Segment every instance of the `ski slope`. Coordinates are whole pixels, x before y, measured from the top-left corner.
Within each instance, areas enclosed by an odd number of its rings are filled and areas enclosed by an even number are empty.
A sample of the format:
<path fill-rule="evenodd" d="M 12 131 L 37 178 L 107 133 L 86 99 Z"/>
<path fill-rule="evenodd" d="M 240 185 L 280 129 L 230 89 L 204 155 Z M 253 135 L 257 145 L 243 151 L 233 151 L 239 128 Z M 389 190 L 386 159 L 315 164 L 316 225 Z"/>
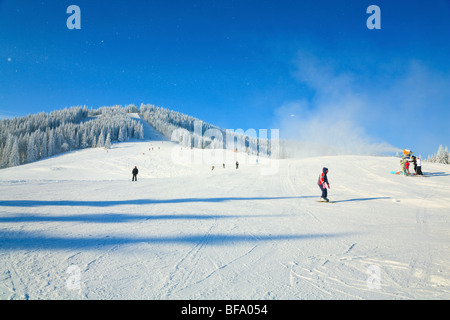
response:
<path fill-rule="evenodd" d="M 425 177 L 406 177 L 389 174 L 399 167 L 398 158 L 357 156 L 322 157 L 280 160 L 257 159 L 240 153 L 226 152 L 224 169 L 219 154 L 212 155 L 210 150 L 188 150 L 166 140 L 146 124 L 145 131 L 146 140 L 113 144 L 111 150 L 91 149 L 71 152 L 19 167 L 0 170 L 0 299 L 320 299 L 450 299 L 450 166 L 424 163 Z M 337 203 L 329 204 L 316 202 L 321 195 L 316 183 L 323 166 L 328 167 L 331 187 L 329 198 Z M 136 165 L 140 171 L 137 182 L 131 182 L 131 170 Z M 240 162 L 239 170 L 234 167 L 236 159 Z"/>

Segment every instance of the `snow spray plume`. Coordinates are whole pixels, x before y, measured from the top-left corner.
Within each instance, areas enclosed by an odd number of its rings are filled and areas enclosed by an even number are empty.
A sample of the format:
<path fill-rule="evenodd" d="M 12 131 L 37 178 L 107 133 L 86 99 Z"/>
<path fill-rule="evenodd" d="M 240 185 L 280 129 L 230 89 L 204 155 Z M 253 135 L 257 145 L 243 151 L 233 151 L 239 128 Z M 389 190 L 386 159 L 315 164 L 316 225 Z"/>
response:
<path fill-rule="evenodd" d="M 281 153 L 283 157 L 289 157 L 343 154 L 379 154 L 397 152 L 401 149 L 384 142 L 376 142 L 368 136 L 363 127 L 364 121 L 370 113 L 367 97 L 353 89 L 355 81 L 349 74 L 337 74 L 328 66 L 322 65 L 313 57 L 309 55 L 301 55 L 297 64 L 298 69 L 295 76 L 298 80 L 314 90 L 315 94 L 313 98 L 287 102 L 275 110 L 276 125 L 280 128 L 284 140 Z"/>

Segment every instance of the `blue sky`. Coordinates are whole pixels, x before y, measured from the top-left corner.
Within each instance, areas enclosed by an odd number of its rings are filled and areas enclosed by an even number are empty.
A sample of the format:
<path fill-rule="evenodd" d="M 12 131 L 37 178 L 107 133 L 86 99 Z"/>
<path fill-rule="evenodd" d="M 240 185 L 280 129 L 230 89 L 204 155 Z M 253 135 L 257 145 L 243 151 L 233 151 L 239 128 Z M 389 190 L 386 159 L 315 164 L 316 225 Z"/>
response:
<path fill-rule="evenodd" d="M 182 112 L 227 129 L 280 129 L 280 137 L 344 145 L 391 146 L 410 149 L 424 155 L 435 152 L 440 144 L 450 145 L 450 93 L 450 0 L 421 1 L 337 0 L 332 1 L 196 0 L 173 1 L 169 0 L 51 1 L 0 0 L 0 117 L 19 116 L 83 104 L 95 108 L 102 106 L 148 103 Z M 374 4 L 381 8 L 381 30 L 370 30 L 366 27 L 367 7 Z M 73 3 L 81 8 L 81 30 L 68 30 L 66 8 Z"/>

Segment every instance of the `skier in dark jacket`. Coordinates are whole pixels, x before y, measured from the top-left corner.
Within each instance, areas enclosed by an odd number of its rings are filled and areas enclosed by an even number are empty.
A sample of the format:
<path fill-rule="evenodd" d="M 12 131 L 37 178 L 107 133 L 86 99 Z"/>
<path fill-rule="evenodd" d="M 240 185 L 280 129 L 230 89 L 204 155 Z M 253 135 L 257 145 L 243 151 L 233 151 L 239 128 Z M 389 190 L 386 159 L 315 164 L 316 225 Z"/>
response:
<path fill-rule="evenodd" d="M 135 166 L 133 170 L 132 171 L 132 176 L 133 174 L 132 181 L 137 181 L 138 170 L 136 166 Z"/>
<path fill-rule="evenodd" d="M 327 176 L 328 170 L 329 169 L 324 167 L 322 172 L 319 177 L 318 184 L 322 192 L 321 200 L 324 201 L 329 202 L 328 198 L 327 197 L 327 188 L 329 189 L 330 187 Z"/>

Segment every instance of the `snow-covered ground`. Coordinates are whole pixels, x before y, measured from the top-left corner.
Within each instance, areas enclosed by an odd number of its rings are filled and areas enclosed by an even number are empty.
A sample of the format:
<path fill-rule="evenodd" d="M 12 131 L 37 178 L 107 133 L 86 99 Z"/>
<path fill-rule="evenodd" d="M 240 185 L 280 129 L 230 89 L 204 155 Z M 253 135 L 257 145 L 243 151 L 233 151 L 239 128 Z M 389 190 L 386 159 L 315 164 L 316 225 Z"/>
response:
<path fill-rule="evenodd" d="M 208 150 L 188 150 L 166 140 L 146 125 L 146 140 L 114 144 L 110 150 L 92 149 L 71 152 L 23 166 L 0 170 L 0 299 L 450 299 L 450 166 L 424 163 L 425 177 L 405 177 L 389 174 L 399 167 L 398 158 L 357 156 L 318 157 L 305 159 L 263 160 L 227 151 L 225 169 L 217 155 Z M 316 183 L 323 166 L 328 167 L 331 186 L 329 198 L 337 203 L 317 203 L 320 191 Z M 140 171 L 137 182 L 131 182 L 131 170 L 136 165 Z M 236 156 L 241 164 L 235 169 Z"/>

